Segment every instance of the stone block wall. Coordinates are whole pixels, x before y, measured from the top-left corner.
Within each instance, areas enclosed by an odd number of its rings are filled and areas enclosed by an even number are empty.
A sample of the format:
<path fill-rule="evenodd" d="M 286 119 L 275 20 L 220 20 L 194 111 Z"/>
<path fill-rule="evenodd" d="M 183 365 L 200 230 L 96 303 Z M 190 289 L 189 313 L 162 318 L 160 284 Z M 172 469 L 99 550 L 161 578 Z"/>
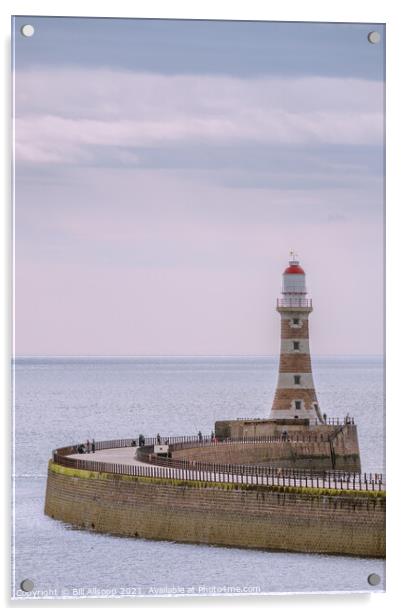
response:
<path fill-rule="evenodd" d="M 219 443 L 213 446 L 195 447 L 172 451 L 172 458 L 193 461 L 226 464 L 248 464 L 269 466 L 275 468 L 288 468 L 318 470 L 329 470 L 333 468 L 329 442 L 322 442 L 301 442 L 297 443 L 289 442 L 257 443 Z M 356 459 L 355 455 L 349 453 L 341 447 L 337 452 L 338 470 L 358 471 L 360 468 Z"/>
<path fill-rule="evenodd" d="M 283 318 L 281 318 L 281 339 L 304 339 L 309 338 L 309 325 L 308 318 L 302 318 L 300 314 L 295 314 L 295 316 L 300 317 L 301 325 L 297 327 L 292 326 L 292 322 L 291 315 L 283 315 Z"/>
<path fill-rule="evenodd" d="M 280 358 L 279 373 L 294 373 L 298 374 L 303 373 L 312 373 L 311 363 L 311 359 L 310 354 L 304 353 L 298 353 L 294 352 L 293 354 L 287 353 L 281 354 Z"/>
<path fill-rule="evenodd" d="M 146 479 L 69 469 L 50 463 L 48 475 L 45 509 L 46 515 L 78 527 L 100 532 L 140 538 L 229 546 L 374 557 L 383 557 L 385 552 L 385 498 L 363 495 L 332 496 L 315 494 L 273 492 L 261 487 L 252 489 L 228 489 L 200 483 L 196 487 L 188 482 Z"/>
<path fill-rule="evenodd" d="M 172 453 L 172 457 L 184 459 L 203 461 L 210 461 L 216 463 L 263 464 L 274 467 L 289 468 L 304 468 L 314 470 L 328 470 L 333 469 L 360 472 L 360 457 L 357 433 L 357 427 L 351 424 L 343 426 L 332 442 L 332 451 L 328 438 L 338 430 L 338 426 L 320 425 L 304 428 L 299 425 L 279 425 L 274 422 L 266 421 L 243 421 L 216 422 L 216 435 L 223 434 L 227 437 L 242 438 L 246 436 L 250 438 L 268 436 L 279 437 L 285 428 L 290 436 L 294 431 L 306 439 L 310 437 L 312 441 L 298 442 L 290 441 L 284 442 L 258 443 L 219 443 L 212 447 L 185 449 Z"/>
<path fill-rule="evenodd" d="M 291 407 L 292 402 L 295 398 L 295 388 L 277 388 L 275 394 L 273 402 L 272 409 L 279 410 L 284 408 Z M 299 389 L 297 392 L 297 398 L 303 401 L 305 408 L 311 408 L 316 400 L 316 395 L 314 389 Z"/>

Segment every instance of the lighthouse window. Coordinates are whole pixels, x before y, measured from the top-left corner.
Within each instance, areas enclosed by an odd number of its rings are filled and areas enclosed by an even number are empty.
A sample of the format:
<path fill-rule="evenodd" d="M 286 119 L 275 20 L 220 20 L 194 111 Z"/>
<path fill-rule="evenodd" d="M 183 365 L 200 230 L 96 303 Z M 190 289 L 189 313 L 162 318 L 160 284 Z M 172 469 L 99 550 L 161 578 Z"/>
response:
<path fill-rule="evenodd" d="M 300 321 L 300 319 L 298 318 L 293 318 L 293 324 L 295 325 L 299 325 Z"/>
<path fill-rule="evenodd" d="M 297 410 L 301 410 L 301 402 L 300 400 L 296 400 L 295 403 L 295 409 Z"/>
<path fill-rule="evenodd" d="M 293 350 L 298 350 L 296 351 L 300 350 L 300 342 L 298 341 L 293 341 Z"/>
<path fill-rule="evenodd" d="M 299 385 L 300 385 L 301 381 L 301 379 L 300 375 L 295 375 L 294 378 L 294 384 Z"/>

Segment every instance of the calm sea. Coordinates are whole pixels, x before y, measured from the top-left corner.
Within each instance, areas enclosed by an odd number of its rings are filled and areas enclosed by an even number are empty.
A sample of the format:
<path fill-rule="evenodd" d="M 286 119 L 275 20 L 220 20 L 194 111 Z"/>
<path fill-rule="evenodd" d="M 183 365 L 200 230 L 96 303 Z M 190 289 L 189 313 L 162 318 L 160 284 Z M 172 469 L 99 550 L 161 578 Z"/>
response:
<path fill-rule="evenodd" d="M 22 579 L 31 579 L 40 595 L 60 597 L 188 594 L 252 592 L 370 591 L 366 576 L 374 572 L 380 574 L 382 581 L 374 590 L 384 589 L 384 562 L 380 560 L 235 549 L 121 538 L 76 530 L 43 515 L 47 463 L 53 448 L 93 438 L 97 440 L 156 435 L 174 435 L 210 433 L 216 419 L 267 416 L 276 384 L 277 358 L 263 358 L 20 358 L 14 363 L 15 385 L 15 552 L 13 572 L 13 587 L 16 596 Z M 384 444 L 383 363 L 381 358 L 368 357 L 315 358 L 314 365 L 315 382 L 321 408 L 328 416 L 343 417 L 349 413 L 358 425 L 363 472 L 384 471 Z"/>

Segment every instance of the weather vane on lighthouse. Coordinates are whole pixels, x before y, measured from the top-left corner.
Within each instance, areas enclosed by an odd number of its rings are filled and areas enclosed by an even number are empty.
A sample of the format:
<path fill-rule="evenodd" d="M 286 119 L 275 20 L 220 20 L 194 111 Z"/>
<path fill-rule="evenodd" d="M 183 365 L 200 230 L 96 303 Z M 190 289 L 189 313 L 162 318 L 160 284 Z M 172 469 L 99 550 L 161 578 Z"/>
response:
<path fill-rule="evenodd" d="M 294 249 L 290 249 L 290 253 L 289 251 L 290 256 L 290 260 L 293 261 L 297 261 L 297 256 L 298 256 Z"/>

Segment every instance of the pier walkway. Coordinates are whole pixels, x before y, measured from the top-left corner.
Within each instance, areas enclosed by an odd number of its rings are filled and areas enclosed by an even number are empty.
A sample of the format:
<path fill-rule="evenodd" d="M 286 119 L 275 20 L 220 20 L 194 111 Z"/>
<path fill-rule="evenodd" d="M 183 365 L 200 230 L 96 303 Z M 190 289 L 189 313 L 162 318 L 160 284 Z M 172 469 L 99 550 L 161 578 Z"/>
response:
<path fill-rule="evenodd" d="M 74 459 L 93 461 L 126 465 L 145 466 L 149 466 L 145 463 L 140 461 L 135 458 L 138 447 L 122 447 L 116 448 L 98 450 L 93 453 L 74 454 L 67 456 Z"/>
<path fill-rule="evenodd" d="M 119 441 L 119 446 L 106 448 L 107 442 L 96 443 L 95 453 L 73 453 L 75 446 L 53 451 L 54 462 L 70 467 L 111 473 L 158 478 L 219 483 L 234 483 L 242 485 L 256 485 L 326 489 L 380 491 L 385 490 L 385 481 L 382 474 L 364 474 L 341 471 L 317 471 L 283 468 L 269 468 L 265 466 L 202 463 L 152 456 L 147 452 L 154 447 L 131 447 L 128 441 Z M 110 445 L 118 442 L 110 441 Z M 192 446 L 197 444 L 192 440 Z M 202 446 L 207 443 L 198 443 Z"/>

